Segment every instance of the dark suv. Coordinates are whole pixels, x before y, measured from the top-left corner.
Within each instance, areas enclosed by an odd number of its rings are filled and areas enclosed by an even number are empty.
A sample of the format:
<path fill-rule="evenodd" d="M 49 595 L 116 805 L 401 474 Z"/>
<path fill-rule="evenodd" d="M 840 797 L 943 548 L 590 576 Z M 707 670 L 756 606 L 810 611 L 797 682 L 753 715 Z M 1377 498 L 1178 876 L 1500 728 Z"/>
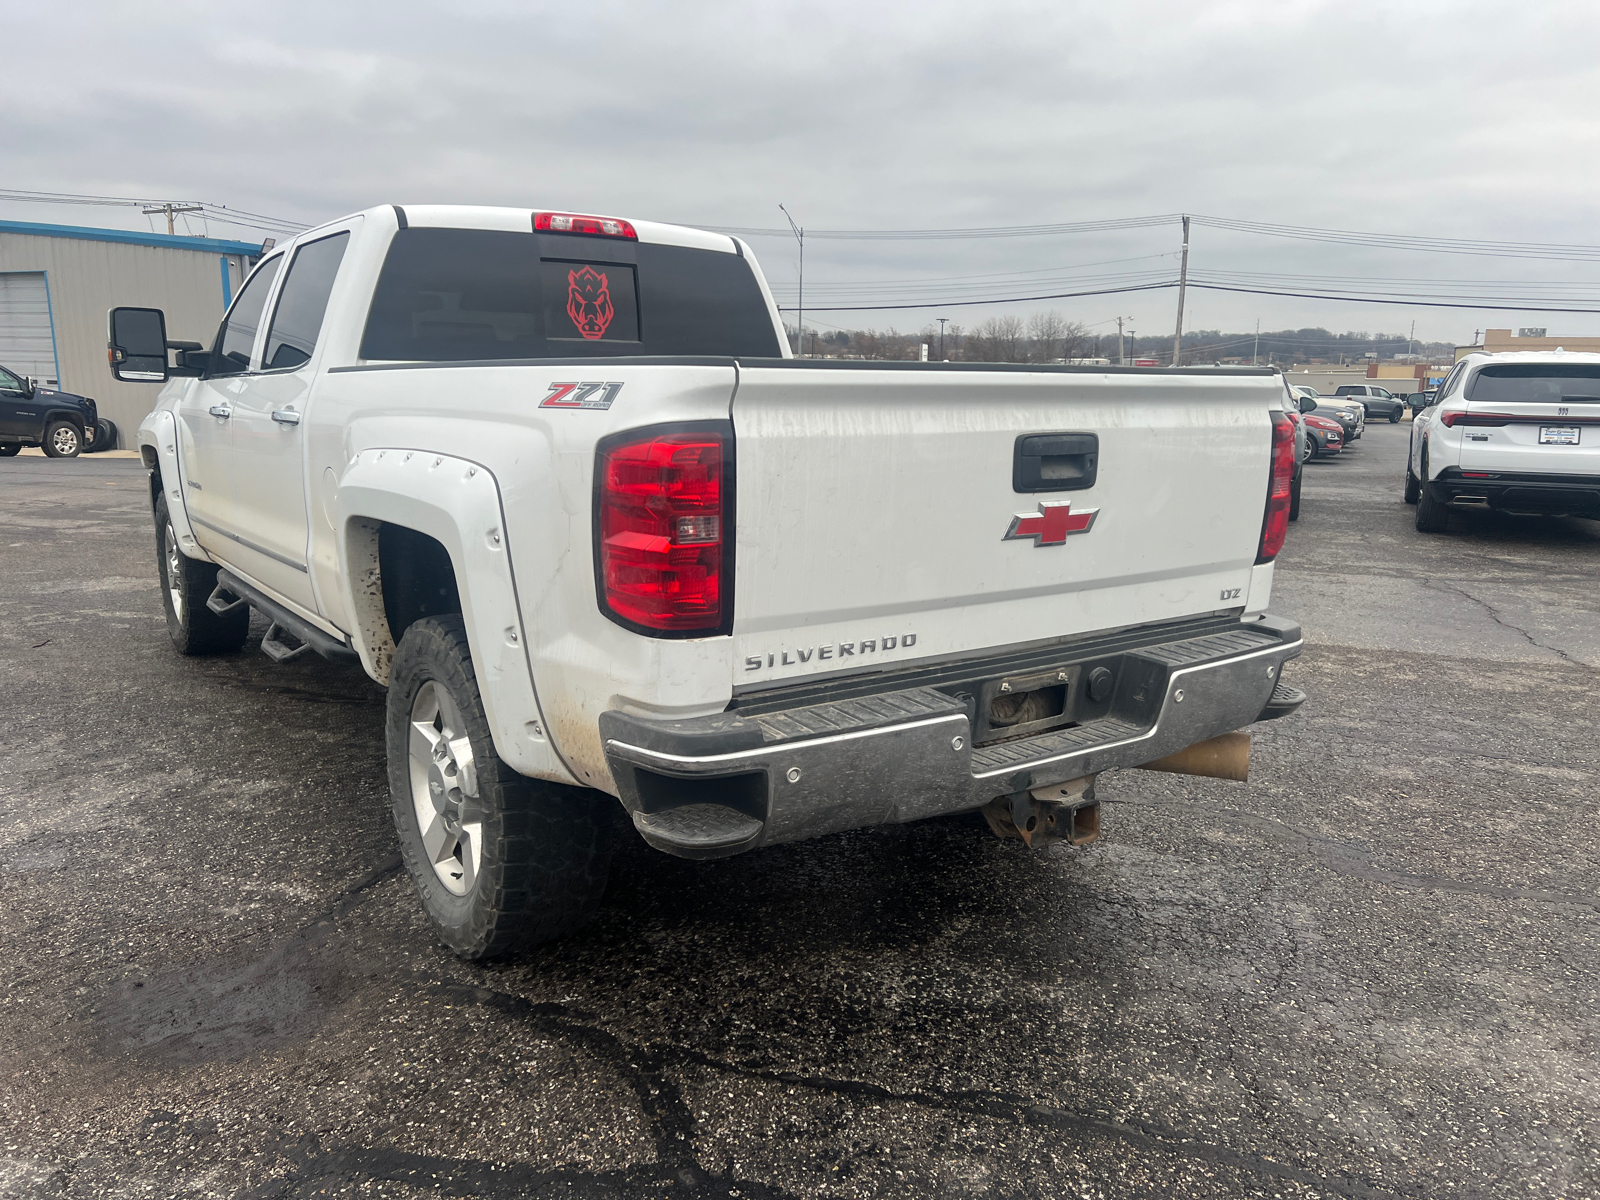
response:
<path fill-rule="evenodd" d="M 42 447 L 46 455 L 53 457 L 74 457 L 92 445 L 99 431 L 97 407 L 93 399 L 35 386 L 22 377 L 0 365 L 0 456 L 14 456 L 25 445 Z"/>

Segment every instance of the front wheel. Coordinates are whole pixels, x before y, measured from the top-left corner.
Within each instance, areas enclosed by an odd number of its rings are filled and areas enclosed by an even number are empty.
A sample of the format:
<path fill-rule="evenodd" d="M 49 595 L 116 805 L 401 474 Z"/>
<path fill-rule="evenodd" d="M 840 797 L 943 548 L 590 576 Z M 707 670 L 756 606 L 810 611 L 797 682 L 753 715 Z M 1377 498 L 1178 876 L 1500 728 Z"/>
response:
<path fill-rule="evenodd" d="M 164 494 L 158 494 L 155 501 L 156 543 L 158 570 L 162 585 L 162 599 L 170 638 L 179 653 L 188 656 L 239 651 L 248 636 L 249 608 L 242 604 L 227 614 L 216 614 L 207 607 L 207 601 L 216 587 L 217 565 L 188 557 L 182 553 Z"/>
<path fill-rule="evenodd" d="M 1418 503 L 1420 492 L 1420 482 L 1411 467 L 1408 454 L 1403 497 L 1406 504 L 1413 505 Z"/>
<path fill-rule="evenodd" d="M 83 436 L 78 427 L 67 421 L 59 420 L 50 423 L 46 428 L 42 446 L 44 452 L 47 456 L 57 458 L 75 458 L 82 452 L 84 443 Z"/>
<path fill-rule="evenodd" d="M 610 798 L 600 792 L 523 777 L 497 757 L 486 720 L 464 625 L 457 615 L 419 619 L 406 630 L 394 655 L 387 701 L 387 750 L 393 816 L 405 862 L 435 931 L 450 949 L 468 961 L 498 956 L 547 942 L 576 931 L 594 915 L 607 883 L 611 845 Z"/>

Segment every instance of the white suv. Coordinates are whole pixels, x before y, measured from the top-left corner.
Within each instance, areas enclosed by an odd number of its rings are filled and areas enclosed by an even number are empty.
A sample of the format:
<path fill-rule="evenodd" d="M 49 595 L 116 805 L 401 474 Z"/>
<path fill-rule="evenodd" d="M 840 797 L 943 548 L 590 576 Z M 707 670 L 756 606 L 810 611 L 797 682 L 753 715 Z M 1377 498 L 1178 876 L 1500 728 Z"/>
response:
<path fill-rule="evenodd" d="M 1413 424 L 1404 493 L 1405 502 L 1417 505 L 1416 528 L 1431 533 L 1445 530 L 1448 508 L 1600 518 L 1600 354 L 1553 352 L 1470 355 L 1460 361 Z"/>

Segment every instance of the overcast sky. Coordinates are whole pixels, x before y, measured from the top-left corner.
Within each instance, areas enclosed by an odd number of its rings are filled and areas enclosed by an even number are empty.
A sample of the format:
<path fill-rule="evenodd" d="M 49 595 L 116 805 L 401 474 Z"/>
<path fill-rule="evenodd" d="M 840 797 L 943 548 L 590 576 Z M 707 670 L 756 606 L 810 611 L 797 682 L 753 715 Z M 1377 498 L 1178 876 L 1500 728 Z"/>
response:
<path fill-rule="evenodd" d="M 1593 3 L 1332 2 L 780 3 L 231 3 L 87 4 L 0 0 L 11 68 L 0 74 L 0 187 L 209 201 L 311 223 L 380 202 L 474 202 L 563 208 L 720 226 L 781 226 L 780 200 L 810 230 L 944 228 L 1100 220 L 1184 211 L 1265 222 L 1414 235 L 1594 244 L 1600 170 L 1600 5 Z M 1177 223 L 1116 234 L 902 242 L 808 240 L 808 306 L 920 279 L 1019 273 L 1017 295 L 1077 277 L 1143 271 L 1176 273 Z M 1385 278 L 1562 282 L 1561 296 L 1600 295 L 1600 264 L 1388 251 L 1254 236 L 1197 227 L 1192 269 Z M 1486 324 L 1600 334 L 1600 316 L 1387 307 L 1190 290 L 1185 327 L 1379 329 L 1463 342 Z M 1154 291 L 1044 303 L 1105 332 L 1127 315 L 1142 334 L 1173 330 L 1175 293 Z M 146 228 L 137 210 L 0 203 L 0 218 Z M 936 315 L 974 325 L 999 306 L 814 315 L 828 325 L 919 328 Z M 794 244 L 762 237 L 752 242 L 776 288 L 792 296 Z M 975 281 L 955 278 L 935 300 L 968 294 Z M 210 222 L 214 236 L 247 236 Z"/>

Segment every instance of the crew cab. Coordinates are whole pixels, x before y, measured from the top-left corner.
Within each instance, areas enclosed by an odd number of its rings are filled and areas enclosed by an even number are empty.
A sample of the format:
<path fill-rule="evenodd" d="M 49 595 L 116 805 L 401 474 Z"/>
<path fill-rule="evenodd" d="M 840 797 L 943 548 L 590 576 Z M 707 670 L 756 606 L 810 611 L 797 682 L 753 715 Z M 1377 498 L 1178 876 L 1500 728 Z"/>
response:
<path fill-rule="evenodd" d="M 1427 532 L 1444 532 L 1450 509 L 1600 518 L 1600 354 L 1553 352 L 1470 354 L 1457 363 L 1428 406 L 1413 421 L 1404 489 L 1405 502 L 1416 505 L 1415 528 Z"/>
<path fill-rule="evenodd" d="M 1302 646 L 1299 627 L 1266 611 L 1291 499 L 1295 439 L 1274 371 L 818 361 L 792 359 L 777 310 L 748 246 L 734 237 L 665 224 L 531 209 L 379 206 L 304 233 L 261 258 L 211 338 L 171 342 L 160 310 L 121 307 L 110 314 L 110 362 L 119 379 L 167 383 L 137 436 L 150 479 L 158 572 L 171 640 L 184 655 L 239 650 L 254 608 L 271 622 L 261 648 L 283 662 L 309 651 L 355 663 L 386 688 L 391 807 L 404 858 L 434 928 L 457 953 L 473 959 L 540 942 L 578 927 L 599 901 L 618 802 L 646 843 L 675 856 L 714 858 L 842 830 L 981 809 L 995 831 L 1028 843 L 1088 841 L 1098 833 L 1095 775 L 1158 760 L 1206 774 L 1193 747 L 1294 709 L 1305 697 L 1280 677 Z"/>
<path fill-rule="evenodd" d="M 94 442 L 98 419 L 97 406 L 93 399 L 40 386 L 24 376 L 0 366 L 0 456 L 15 456 L 25 446 L 40 446 L 49 457 L 75 457 Z"/>
<path fill-rule="evenodd" d="M 1334 395 L 1336 399 L 1349 399 L 1359 402 L 1368 418 L 1381 417 L 1398 424 L 1406 408 L 1404 401 L 1379 385 L 1358 385 L 1337 385 Z"/>

